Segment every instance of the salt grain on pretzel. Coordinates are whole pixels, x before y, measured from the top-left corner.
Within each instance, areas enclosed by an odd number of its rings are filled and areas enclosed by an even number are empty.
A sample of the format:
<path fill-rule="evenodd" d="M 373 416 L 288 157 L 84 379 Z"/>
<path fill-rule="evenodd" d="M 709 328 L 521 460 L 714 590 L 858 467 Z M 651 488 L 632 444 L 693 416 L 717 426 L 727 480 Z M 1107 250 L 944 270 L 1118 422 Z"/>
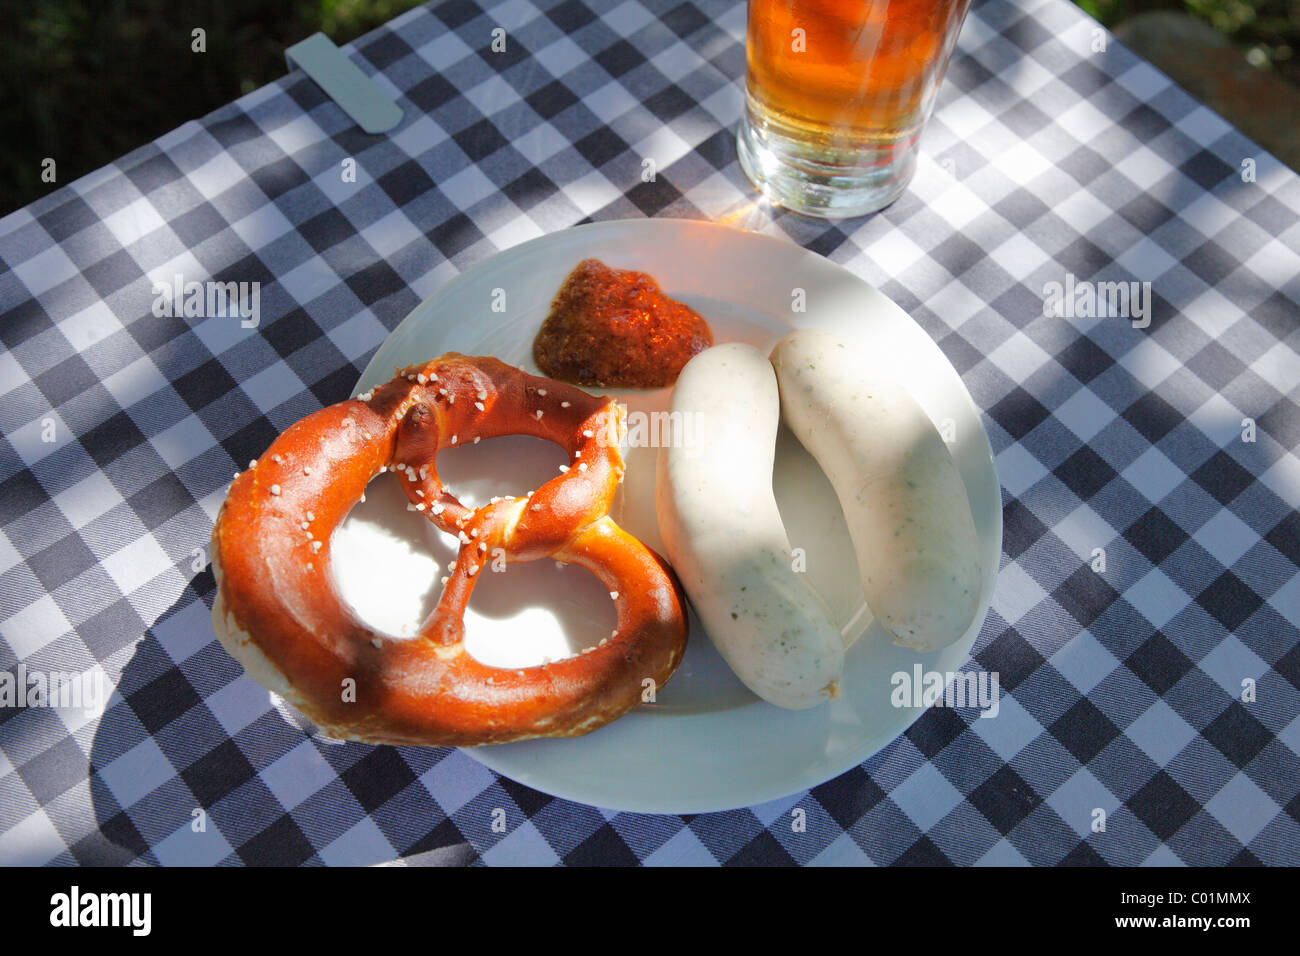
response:
<path fill-rule="evenodd" d="M 373 389 L 370 398 L 331 405 L 292 426 L 268 449 L 288 466 L 276 469 L 278 496 L 252 467 L 235 480 L 213 530 L 212 565 L 218 582 L 213 621 L 222 643 L 252 675 L 333 736 L 378 743 L 460 746 L 584 734 L 638 706 L 645 678 L 662 686 L 681 661 L 687 627 L 680 590 L 663 561 L 616 525 L 607 513 L 624 466 L 617 444 L 604 446 L 589 436 L 619 425 L 615 403 L 539 378 L 492 359 L 448 354 Z M 401 485 L 414 507 L 435 501 L 420 517 L 461 538 L 460 560 L 449 563 L 439 603 L 412 639 L 384 639 L 355 618 L 338 593 L 329 570 L 331 536 L 380 470 L 417 468 Z M 495 668 L 473 658 L 465 648 L 463 614 L 481 570 L 474 557 L 485 544 L 509 564 L 544 558 L 586 567 L 617 595 L 618 626 L 608 641 L 582 655 L 514 671 Z M 472 511 L 445 490 L 437 476 L 436 455 L 470 425 L 483 437 L 521 433 L 555 442 L 589 464 L 551 479 L 524 498 L 507 498 Z M 545 395 L 548 388 L 565 400 L 543 417 L 526 408 L 530 394 Z M 310 511 L 317 537 L 307 542 L 295 528 Z M 486 393 L 485 413 L 451 399 Z M 345 418 L 362 426 L 344 429 Z"/>

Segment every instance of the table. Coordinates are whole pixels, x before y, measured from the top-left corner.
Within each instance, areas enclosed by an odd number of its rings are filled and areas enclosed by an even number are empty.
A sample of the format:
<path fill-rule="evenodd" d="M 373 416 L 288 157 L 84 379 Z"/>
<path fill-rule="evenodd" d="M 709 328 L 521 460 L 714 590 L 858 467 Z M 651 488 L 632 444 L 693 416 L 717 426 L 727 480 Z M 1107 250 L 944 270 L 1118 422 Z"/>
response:
<path fill-rule="evenodd" d="M 973 7 L 924 141 L 920 172 L 906 197 L 878 216 L 832 224 L 799 219 L 756 203 L 735 161 L 733 135 L 742 105 L 744 5 L 726 0 L 616 4 L 454 0 L 411 11 L 345 49 L 407 112 L 391 135 L 366 136 L 303 75 L 289 75 L 0 220 L 0 430 L 0 657 L 8 674 L 100 674 L 114 692 L 99 708 L 0 707 L 0 862 L 38 864 L 692 863 L 1300 864 L 1300 519 L 1300 308 L 1300 179 L 1062 0 L 986 0 Z M 330 744 L 304 734 L 214 641 L 209 615 L 214 583 L 203 550 L 229 478 L 293 420 L 347 395 L 370 353 L 416 304 L 465 267 L 522 240 L 587 221 L 640 216 L 702 217 L 788 237 L 869 279 L 911 313 L 951 359 L 984 414 L 1004 492 L 1005 540 L 997 592 L 970 665 L 1001 675 L 999 717 L 936 707 L 876 757 L 830 783 L 765 805 L 694 817 L 624 814 L 554 799 L 496 776 L 459 751 Z M 185 279 L 260 281 L 260 323 L 153 315 L 152 282 Z M 1150 282 L 1150 321 L 1043 314 L 1050 282 Z M 506 52 L 491 52 L 493 28 L 506 29 Z M 642 181 L 643 157 L 656 160 L 655 181 Z"/>

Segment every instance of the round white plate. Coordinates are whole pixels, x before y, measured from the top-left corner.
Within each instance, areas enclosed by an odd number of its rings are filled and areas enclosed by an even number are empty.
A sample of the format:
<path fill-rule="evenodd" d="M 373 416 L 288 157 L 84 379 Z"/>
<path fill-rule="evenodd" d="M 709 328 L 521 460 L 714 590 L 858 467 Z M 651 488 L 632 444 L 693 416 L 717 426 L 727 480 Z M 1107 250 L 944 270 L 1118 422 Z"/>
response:
<path fill-rule="evenodd" d="M 859 764 L 908 729 L 924 708 L 893 705 L 895 673 L 955 672 L 965 663 L 990 602 L 1001 550 L 1001 492 L 978 411 L 957 374 L 930 338 L 896 305 L 851 272 L 789 242 L 716 224 L 652 218 L 590 224 L 525 242 L 464 271 L 415 309 L 380 347 L 356 387 L 357 393 L 389 379 L 395 368 L 453 351 L 493 356 L 537 374 L 530 345 L 564 277 L 586 256 L 651 274 L 666 292 L 705 316 L 717 342 L 739 339 L 767 351 L 793 327 L 821 327 L 862 344 L 899 375 L 950 441 L 950 449 L 965 482 L 980 540 L 984 584 L 979 615 L 964 639 L 942 651 L 922 656 L 896 646 L 872 620 L 862 600 L 853 553 L 835 496 L 816 464 L 783 429 L 773 482 L 793 547 L 805 549 L 807 574 L 852 638 L 840 699 L 808 711 L 785 711 L 756 698 L 731 674 L 693 614 L 688 649 L 681 667 L 652 702 L 586 737 L 471 748 L 465 753 L 505 776 L 553 795 L 611 809 L 669 813 L 708 812 L 762 803 L 817 785 Z M 396 635 L 411 634 L 436 602 L 442 566 L 454 559 L 454 541 L 409 513 L 390 473 L 377 478 L 334 539 L 335 573 L 346 598 L 369 625 Z M 539 560 L 480 577 L 466 624 L 471 653 L 490 663 L 517 667 L 575 652 L 607 635 L 616 621 L 612 603 L 594 575 Z M 506 437 L 441 452 L 437 468 L 451 491 L 473 506 L 493 495 L 522 494 L 553 476 L 566 457 L 558 447 L 527 437 Z M 655 449 L 650 428 L 644 443 L 627 451 L 628 477 L 612 512 L 617 522 L 662 554 L 654 507 Z M 630 425 L 666 408 L 670 390 L 610 392 L 629 407 Z"/>

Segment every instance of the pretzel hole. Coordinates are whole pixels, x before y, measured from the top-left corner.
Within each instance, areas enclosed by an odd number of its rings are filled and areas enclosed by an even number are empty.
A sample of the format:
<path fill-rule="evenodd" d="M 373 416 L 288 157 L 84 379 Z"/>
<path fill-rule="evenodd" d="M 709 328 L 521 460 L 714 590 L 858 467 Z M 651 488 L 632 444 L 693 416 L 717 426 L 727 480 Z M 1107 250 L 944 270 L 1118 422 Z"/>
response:
<path fill-rule="evenodd" d="M 331 569 L 340 595 L 358 619 L 376 632 L 395 638 L 413 638 L 438 601 L 449 563 L 458 559 L 458 542 L 422 515 L 407 510 L 408 499 L 396 475 L 388 472 L 370 481 L 364 502 L 357 503 L 336 531 L 331 544 Z M 550 559 L 504 564 L 504 570 L 494 570 L 493 555 L 485 553 L 466 615 L 466 649 L 473 657 L 492 666 L 523 668 L 571 656 L 609 636 L 618 623 L 613 599 L 595 575 L 573 564 L 560 568 Z M 438 472 L 448 490 L 471 508 L 495 495 L 523 495 L 557 475 L 567 453 L 558 445 L 528 436 L 504 436 L 467 447 L 443 450 L 439 455 Z"/>
<path fill-rule="evenodd" d="M 481 572 L 466 614 L 465 646 L 470 655 L 485 664 L 509 669 L 541 665 L 547 657 L 553 661 L 571 657 L 609 637 L 618 622 L 614 602 L 602 583 L 589 570 L 571 564 L 559 569 L 552 559 L 506 565 L 504 572 Z"/>
<path fill-rule="evenodd" d="M 547 440 L 525 435 L 506 435 L 493 438 L 485 438 L 478 445 L 463 436 L 456 446 L 440 450 L 437 457 L 437 473 L 445 488 L 467 507 L 476 508 L 487 504 L 491 497 L 523 496 L 560 474 L 559 467 L 570 463 L 568 452 L 560 446 Z"/>
<path fill-rule="evenodd" d="M 446 574 L 446 564 L 454 559 L 454 551 L 441 532 L 423 516 L 406 510 L 407 499 L 394 474 L 383 474 L 371 480 L 366 490 L 366 501 L 357 503 L 332 536 L 330 566 L 339 595 L 357 618 L 373 630 L 392 637 L 412 637 L 437 602 L 440 591 L 439 577 Z"/>

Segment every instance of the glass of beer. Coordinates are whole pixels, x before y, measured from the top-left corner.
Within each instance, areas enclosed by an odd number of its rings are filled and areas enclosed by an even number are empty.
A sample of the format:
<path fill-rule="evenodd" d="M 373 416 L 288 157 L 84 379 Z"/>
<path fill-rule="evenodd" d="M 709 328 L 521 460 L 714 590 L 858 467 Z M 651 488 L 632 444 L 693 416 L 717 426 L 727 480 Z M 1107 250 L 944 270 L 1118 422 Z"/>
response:
<path fill-rule="evenodd" d="M 971 0 L 748 0 L 746 110 L 738 135 L 739 160 L 747 175 L 771 201 L 799 213 L 825 218 L 852 217 L 881 209 L 902 195 L 915 170 L 917 141 L 932 107 Z"/>

